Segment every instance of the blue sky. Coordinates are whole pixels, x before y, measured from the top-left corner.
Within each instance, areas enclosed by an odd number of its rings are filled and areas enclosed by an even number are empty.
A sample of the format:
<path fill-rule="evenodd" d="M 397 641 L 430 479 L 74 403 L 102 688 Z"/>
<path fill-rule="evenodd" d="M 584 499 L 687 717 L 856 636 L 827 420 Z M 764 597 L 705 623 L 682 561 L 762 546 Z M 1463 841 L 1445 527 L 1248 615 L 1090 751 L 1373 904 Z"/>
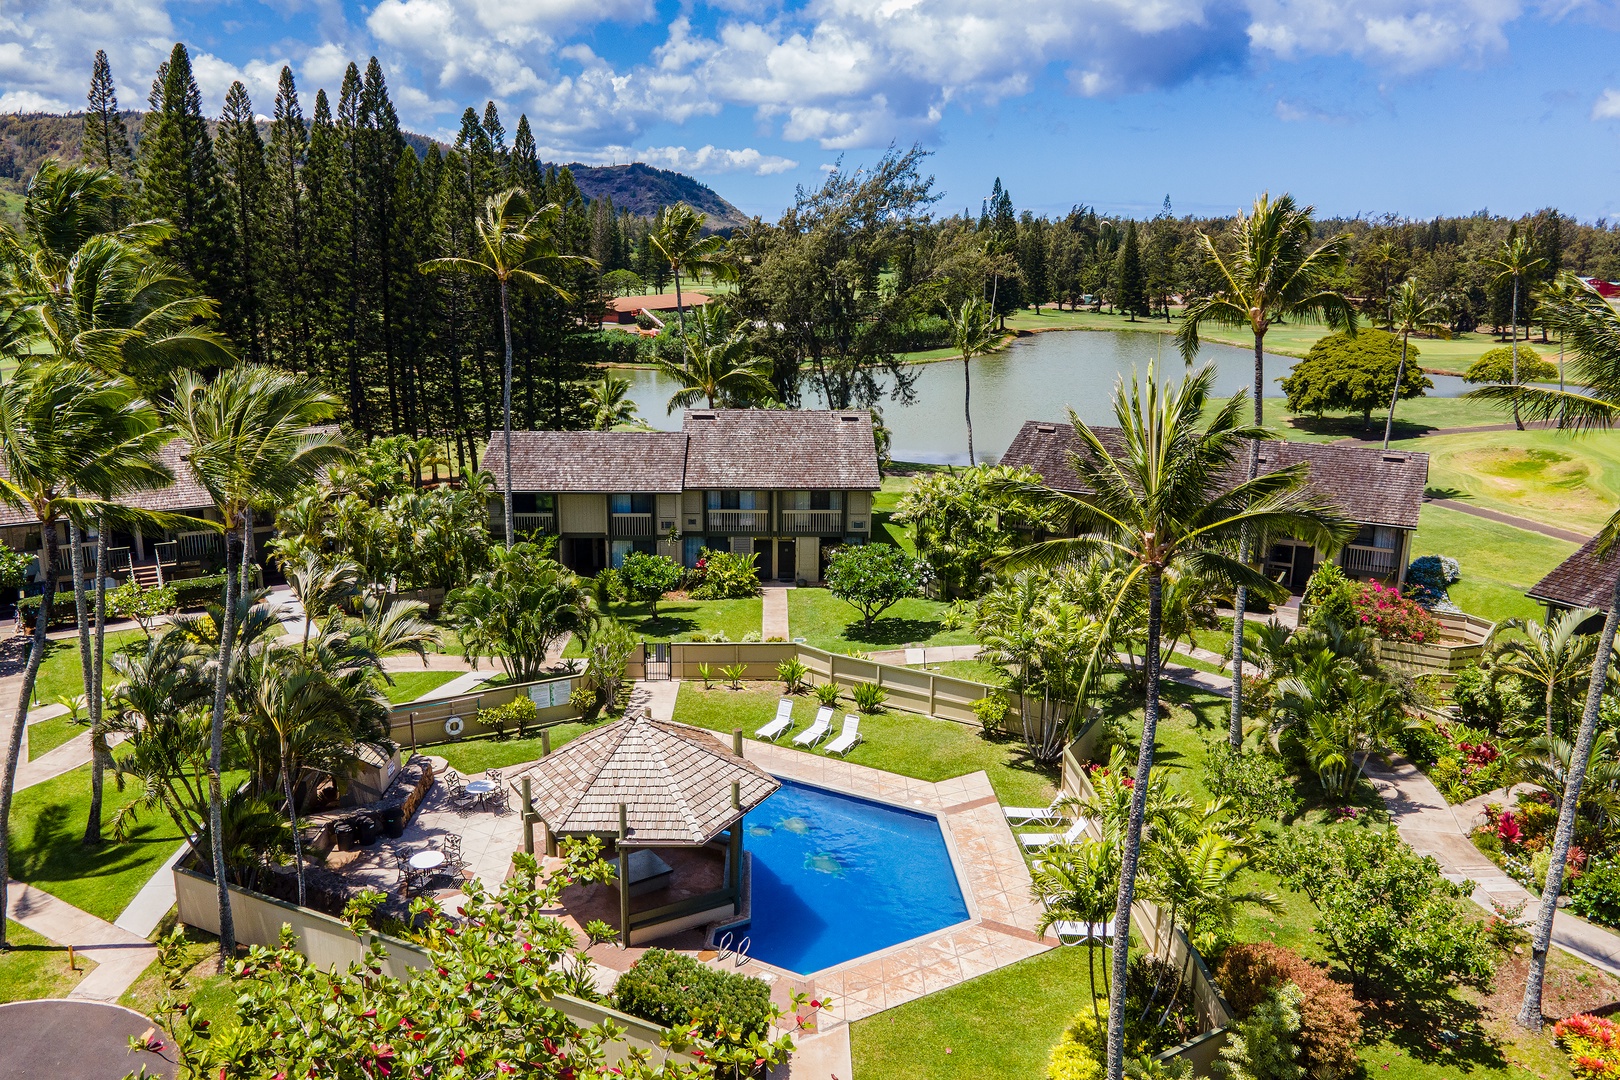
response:
<path fill-rule="evenodd" d="M 643 161 L 696 174 L 747 211 L 775 217 L 799 184 L 814 185 L 833 161 L 868 162 L 892 142 L 925 144 L 947 208 L 976 207 L 999 175 L 1020 207 L 1054 214 L 1082 201 L 1108 211 L 1152 213 L 1168 193 L 1177 213 L 1227 212 L 1264 190 L 1288 190 L 1329 214 L 1523 212 L 1551 204 L 1587 220 L 1620 212 L 1620 0 L 1075 0 L 711 0 L 0 0 L 0 110 L 80 108 L 94 50 L 107 49 L 125 104 L 142 104 L 155 67 L 176 39 L 190 45 L 207 108 L 216 112 L 232 79 L 245 82 L 259 112 L 269 112 L 280 66 L 291 64 L 310 108 L 316 87 L 335 89 L 345 64 L 379 55 L 406 125 L 433 134 L 451 133 L 464 106 L 496 99 L 510 130 L 526 111 L 549 160 Z"/>

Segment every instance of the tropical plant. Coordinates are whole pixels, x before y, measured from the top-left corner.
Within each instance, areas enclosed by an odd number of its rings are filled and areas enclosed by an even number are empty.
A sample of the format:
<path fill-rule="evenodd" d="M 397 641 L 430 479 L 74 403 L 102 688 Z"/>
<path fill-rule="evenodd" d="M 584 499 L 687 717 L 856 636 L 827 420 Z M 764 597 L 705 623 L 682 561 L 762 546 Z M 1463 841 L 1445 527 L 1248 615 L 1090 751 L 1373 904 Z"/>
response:
<path fill-rule="evenodd" d="M 971 396 L 971 360 L 976 356 L 992 351 L 1000 340 L 1000 334 L 996 328 L 996 318 L 991 304 L 979 297 L 968 297 L 959 308 L 947 308 L 946 317 L 950 347 L 961 357 L 964 377 L 964 413 L 967 431 L 968 466 L 976 464 L 973 443 L 973 431 L 970 402 Z"/>
<path fill-rule="evenodd" d="M 291 563 L 282 559 L 282 571 L 297 598 L 304 613 L 301 647 L 308 651 L 311 627 L 346 599 L 354 595 L 358 587 L 361 567 L 350 559 L 324 557 L 314 550 L 303 549 L 299 559 Z"/>
<path fill-rule="evenodd" d="M 1117 898 L 1120 866 L 1120 846 L 1111 838 L 1098 840 L 1087 837 L 1076 843 L 1057 846 L 1032 868 L 1032 893 L 1044 906 L 1037 930 L 1043 934 L 1058 922 L 1076 922 L 1086 926 L 1106 922 L 1111 915 Z M 1089 985 L 1096 986 L 1095 959 L 1097 939 L 1089 933 L 1086 937 Z M 1098 1005 L 1099 994 L 1091 993 L 1093 1017 L 1100 1023 L 1102 1015 Z M 1109 972 L 1104 964 L 1104 1000 L 1112 1000 L 1107 985 Z"/>
<path fill-rule="evenodd" d="M 577 576 L 550 557 L 549 548 L 530 543 L 521 543 L 495 551 L 491 568 L 448 596 L 445 609 L 457 629 L 468 660 L 478 656 L 496 656 L 513 682 L 529 682 L 541 676 L 548 651 L 568 634 L 587 635 L 598 620 L 588 601 L 586 588 Z"/>
<path fill-rule="evenodd" d="M 1186 374 L 1178 384 L 1164 385 L 1151 366 L 1145 380 L 1117 386 L 1113 408 L 1120 432 L 1111 449 L 1071 409 L 1071 419 L 1081 450 L 1071 454 L 1069 463 L 1091 495 L 1089 499 L 1037 485 L 1015 484 L 1008 491 L 1045 508 L 1059 537 L 1026 546 L 1005 561 L 1013 565 L 1052 565 L 1114 551 L 1130 564 L 1106 609 L 1081 681 L 1076 713 L 1106 660 L 1101 646 L 1110 639 L 1106 627 L 1140 578 L 1147 581 L 1145 710 L 1131 811 L 1122 842 L 1122 869 L 1114 923 L 1115 950 L 1108 1047 L 1110 1080 L 1120 1077 L 1124 1058 L 1124 991 L 1130 923 L 1160 708 L 1160 643 L 1165 568 L 1178 562 L 1208 581 L 1243 586 L 1263 596 L 1277 596 L 1280 588 L 1229 552 L 1246 528 L 1260 535 L 1291 535 L 1328 549 L 1347 541 L 1353 529 L 1332 506 L 1306 489 L 1303 469 L 1288 468 L 1233 485 L 1228 475 L 1233 458 L 1247 442 L 1274 437 L 1267 429 L 1244 425 L 1237 419 L 1246 402 L 1241 392 L 1203 418 L 1215 372 L 1207 365 Z"/>
<path fill-rule="evenodd" d="M 1391 327 L 1401 337 L 1401 358 L 1392 387 L 1383 445 L 1386 450 L 1391 439 L 1395 407 L 1403 386 L 1408 355 L 1409 335 L 1416 333 L 1447 339 L 1451 336 L 1444 307 L 1438 300 L 1423 290 L 1415 278 L 1409 278 L 1391 290 L 1388 309 Z"/>
<path fill-rule="evenodd" d="M 601 380 L 588 388 L 588 400 L 587 407 L 590 413 L 590 429 L 604 431 L 611 430 L 620 425 L 634 423 L 637 419 L 637 404 L 629 398 L 630 381 L 610 374 L 604 374 Z"/>
<path fill-rule="evenodd" d="M 133 579 L 105 594 L 106 609 L 116 618 L 133 620 L 139 625 L 145 637 L 150 638 L 157 620 L 174 612 L 178 606 L 178 591 L 172 583 L 152 588 L 143 588 Z"/>
<path fill-rule="evenodd" d="M 1486 351 L 1466 369 L 1462 377 L 1468 383 L 1480 383 L 1512 384 L 1514 380 L 1514 349 L 1510 347 L 1498 347 Z M 1559 378 L 1559 368 L 1545 360 L 1528 344 L 1517 349 L 1517 371 L 1523 382 L 1548 382 Z"/>
<path fill-rule="evenodd" d="M 1546 260 L 1537 254 L 1537 249 L 1531 238 L 1523 235 L 1515 235 L 1504 241 L 1498 253 L 1489 261 L 1500 269 L 1495 280 L 1511 279 L 1512 292 L 1510 326 L 1512 354 L 1511 358 L 1510 385 L 1519 384 L 1517 331 L 1520 293 L 1525 277 L 1546 266 Z M 1514 419 L 1517 428 L 1523 430 L 1523 419 L 1518 409 L 1515 398 Z"/>
<path fill-rule="evenodd" d="M 1310 1075 L 1324 1080 L 1343 1080 L 1361 1070 L 1357 1053 L 1361 1039 L 1361 1007 L 1348 987 L 1333 978 L 1322 966 L 1303 959 L 1297 952 L 1271 942 L 1233 943 L 1224 948 L 1215 969 L 1215 980 L 1238 1019 L 1245 1018 L 1273 992 L 1290 983 L 1301 990 L 1300 1025 L 1297 1037 L 1302 1063 Z"/>
<path fill-rule="evenodd" d="M 773 400 L 774 392 L 769 377 L 771 366 L 767 357 L 752 355 L 745 326 L 734 326 L 724 308 L 712 303 L 696 310 L 690 327 L 682 326 L 682 353 L 679 361 L 666 355 L 657 358 L 660 372 L 682 386 L 668 400 L 667 411 L 689 407 L 703 401 L 710 407 L 743 407 Z"/>
<path fill-rule="evenodd" d="M 1542 689 L 1544 732 L 1547 741 L 1568 734 L 1567 729 L 1554 732 L 1555 711 L 1566 725 L 1572 700 L 1582 679 L 1590 676 L 1590 661 L 1597 644 L 1594 635 L 1580 632 L 1581 626 L 1599 614 L 1598 609 L 1589 607 L 1563 611 L 1548 626 L 1531 619 L 1510 619 L 1499 627 L 1492 648 L 1493 663 L 1501 671 L 1515 675 Z"/>
<path fill-rule="evenodd" d="M 809 670 L 796 656 L 779 662 L 776 669 L 778 677 L 783 683 L 785 692 L 791 695 L 803 692 L 809 675 Z"/>
<path fill-rule="evenodd" d="M 1210 236 L 1199 232 L 1199 243 L 1216 284 L 1210 294 L 1189 300 L 1177 339 L 1183 358 L 1190 364 L 1199 350 L 1201 323 L 1249 328 L 1253 336 L 1253 392 L 1254 426 L 1263 427 L 1264 339 L 1270 327 L 1280 320 L 1319 317 L 1332 329 L 1356 330 L 1355 309 L 1332 284 L 1344 262 L 1351 242 L 1348 234 L 1338 234 L 1314 246 L 1313 207 L 1299 207 L 1288 193 L 1275 200 L 1262 193 L 1248 213 L 1239 212 L 1229 225 L 1225 256 Z M 1241 749 L 1243 696 L 1242 628 L 1246 621 L 1248 588 L 1239 582 L 1234 593 L 1233 678 L 1228 734 L 1232 747 Z M 1258 443 L 1250 445 L 1246 476 L 1251 483 L 1258 475 Z M 1248 559 L 1258 534 L 1246 533 L 1239 540 L 1239 558 Z M 1109 1080 L 1120 1080 L 1111 1070 Z"/>
<path fill-rule="evenodd" d="M 1025 504 L 994 495 L 992 485 L 1014 479 L 1035 482 L 1039 479 L 1031 470 L 989 465 L 930 473 L 919 476 L 900 500 L 890 520 L 912 527 L 917 553 L 928 565 L 948 596 L 977 596 L 991 576 L 988 568 L 991 561 L 1028 541 L 1041 526 L 1040 518 Z"/>
<path fill-rule="evenodd" d="M 1416 364 L 1407 365 L 1402 356 L 1417 360 L 1417 347 L 1407 347 L 1402 340 L 1382 330 L 1363 330 L 1355 334 L 1331 333 L 1318 340 L 1282 383 L 1289 409 L 1319 416 L 1325 411 L 1361 412 L 1364 428 L 1370 427 L 1371 410 L 1381 407 L 1392 395 L 1406 400 L 1420 396 L 1434 385 Z"/>
<path fill-rule="evenodd" d="M 683 203 L 676 203 L 661 208 L 653 220 L 648 236 L 648 243 L 661 259 L 667 262 L 674 279 L 677 303 L 677 315 L 683 338 L 686 332 L 681 284 L 682 271 L 697 275 L 708 273 L 718 279 L 733 277 L 733 266 L 722 257 L 725 250 L 725 239 L 718 234 L 702 235 L 706 217 Z"/>
<path fill-rule="evenodd" d="M 887 690 L 883 687 L 874 683 L 860 682 L 851 687 L 851 697 L 860 712 L 870 714 L 881 712 L 888 695 Z"/>
<path fill-rule="evenodd" d="M 694 599 L 705 600 L 743 598 L 761 595 L 761 586 L 757 566 L 752 555 L 704 548 L 700 550 L 693 572 L 696 583 L 689 592 Z"/>
<path fill-rule="evenodd" d="M 711 666 L 706 663 L 699 663 L 698 668 L 699 676 L 706 691 L 712 688 L 712 682 L 713 674 Z"/>
<path fill-rule="evenodd" d="M 841 695 L 841 689 L 835 682 L 817 684 L 814 688 L 814 694 L 819 705 L 834 707 L 838 705 Z"/>
<path fill-rule="evenodd" d="M 1229 801 L 1235 814 L 1248 822 L 1285 821 L 1297 811 L 1301 801 L 1293 789 L 1287 770 L 1277 758 L 1262 754 L 1242 754 L 1232 750 L 1225 741 L 1211 745 L 1209 751 L 1207 784 L 1212 794 Z"/>
<path fill-rule="evenodd" d="M 731 689 L 735 691 L 741 689 L 741 684 L 747 673 L 747 667 L 742 663 L 721 667 L 721 673 L 730 685 Z"/>
<path fill-rule="evenodd" d="M 832 594 L 848 603 L 861 613 L 863 627 L 869 631 L 878 616 L 902 600 L 917 595 L 924 582 L 923 565 L 900 548 L 885 544 L 865 544 L 841 547 L 834 555 L 825 572 L 827 587 Z"/>
<path fill-rule="evenodd" d="M 511 188 L 487 197 L 482 215 L 474 223 L 477 238 L 473 257 L 453 256 L 428 260 L 420 265 L 423 272 L 492 277 L 498 287 L 505 352 L 502 379 L 503 450 L 502 457 L 505 545 L 510 548 L 515 543 L 511 457 L 513 353 L 510 311 L 510 291 L 516 284 L 535 290 L 544 296 L 568 300 L 570 295 L 555 282 L 559 273 L 572 265 L 593 264 L 584 257 L 559 253 L 554 237 L 563 211 L 555 202 L 533 210 L 521 188 Z"/>
<path fill-rule="evenodd" d="M 1234 1025 L 1213 1069 L 1214 1075 L 1221 1080 L 1300 1080 L 1306 1072 L 1296 1061 L 1299 1051 L 1294 1040 L 1300 1029 L 1300 1008 L 1303 996 L 1298 986 L 1286 984 L 1274 990 L 1245 1018 Z"/>
<path fill-rule="evenodd" d="M 585 642 L 586 664 L 583 682 L 600 693 L 599 701 L 604 709 L 612 709 L 618 705 L 621 691 L 624 686 L 626 664 L 638 644 L 623 625 L 615 621 L 603 621 L 596 626 Z"/>
<path fill-rule="evenodd" d="M 627 599 L 633 602 L 644 602 L 648 604 L 650 617 L 657 618 L 657 604 L 664 594 L 678 587 L 684 576 L 684 568 L 665 556 L 640 552 L 630 552 L 618 569 L 618 578 Z"/>
<path fill-rule="evenodd" d="M 1283 730 L 1289 730 L 1301 746 L 1310 765 L 1327 792 L 1342 799 L 1351 795 L 1360 781 L 1368 757 L 1388 749 L 1408 723 L 1399 689 L 1382 680 L 1367 678 L 1352 661 L 1324 650 L 1301 673 L 1280 680 L 1276 687 L 1277 705 L 1272 736 L 1274 746 Z"/>

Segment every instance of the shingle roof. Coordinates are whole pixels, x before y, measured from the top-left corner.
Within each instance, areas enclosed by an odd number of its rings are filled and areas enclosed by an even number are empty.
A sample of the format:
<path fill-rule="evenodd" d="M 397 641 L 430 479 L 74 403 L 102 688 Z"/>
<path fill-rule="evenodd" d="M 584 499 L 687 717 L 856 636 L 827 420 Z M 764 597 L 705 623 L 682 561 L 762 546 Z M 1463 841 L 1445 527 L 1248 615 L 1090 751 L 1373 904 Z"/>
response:
<path fill-rule="evenodd" d="M 1302 462 L 1308 466 L 1311 487 L 1336 502 L 1344 514 L 1357 523 L 1416 529 L 1428 473 L 1429 454 L 1415 451 L 1390 451 L 1340 443 L 1324 444 L 1270 440 L 1260 445 L 1261 470 L 1271 471 Z M 1083 448 L 1069 423 L 1027 421 L 1001 458 L 1001 464 L 1030 467 L 1055 489 L 1084 494 L 1086 488 L 1069 464 L 1069 454 Z M 1092 427 L 1106 446 L 1118 438 L 1118 428 Z"/>
<path fill-rule="evenodd" d="M 162 488 L 127 495 L 117 500 L 123 505 L 151 511 L 175 513 L 205 509 L 213 506 L 213 501 L 187 462 L 190 446 L 185 440 L 175 439 L 166 445 L 158 455 L 160 462 L 172 472 L 175 478 L 173 483 Z M 30 524 L 37 524 L 37 519 L 31 514 L 0 503 L 0 527 Z"/>
<path fill-rule="evenodd" d="M 514 431 L 512 435 L 514 468 L 513 487 L 519 491 L 550 492 L 680 492 L 686 467 L 687 436 L 676 432 L 602 432 Z M 494 475 L 498 491 L 504 487 L 505 465 L 503 432 L 494 431 L 481 466 Z"/>
<path fill-rule="evenodd" d="M 779 781 L 756 765 L 732 754 L 715 736 L 705 730 L 643 716 L 627 717 L 582 735 L 526 770 L 537 814 L 555 834 L 617 834 L 619 804 L 626 805 L 629 841 L 636 846 L 696 846 L 706 843 L 779 788 Z M 739 783 L 741 809 L 732 806 L 731 783 Z"/>
<path fill-rule="evenodd" d="M 684 414 L 683 429 L 690 437 L 687 459 L 686 487 L 696 489 L 721 488 L 772 488 L 877 490 L 881 485 L 870 413 L 863 410 L 837 411 L 813 410 L 691 409 Z"/>
<path fill-rule="evenodd" d="M 669 293 L 632 295 L 610 298 L 607 303 L 608 309 L 617 312 L 627 312 L 632 313 L 642 310 L 659 311 L 674 311 L 677 307 L 677 298 L 675 293 Z M 687 308 L 697 307 L 707 304 L 710 299 L 706 294 L 683 290 L 681 297 L 681 305 Z"/>
<path fill-rule="evenodd" d="M 1611 556 L 1607 561 L 1599 562 L 1595 553 L 1599 538 L 1595 535 L 1526 592 L 1530 598 L 1564 607 L 1573 608 L 1591 606 L 1607 611 L 1612 597 L 1616 579 L 1620 574 L 1620 555 Z"/>

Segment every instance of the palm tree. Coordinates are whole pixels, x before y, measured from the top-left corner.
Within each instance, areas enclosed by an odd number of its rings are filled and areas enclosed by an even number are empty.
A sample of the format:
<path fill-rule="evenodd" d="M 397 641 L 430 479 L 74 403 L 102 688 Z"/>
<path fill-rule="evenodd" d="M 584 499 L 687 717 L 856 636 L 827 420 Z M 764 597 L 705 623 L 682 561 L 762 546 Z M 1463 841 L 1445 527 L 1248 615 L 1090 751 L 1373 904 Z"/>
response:
<path fill-rule="evenodd" d="M 1263 427 L 1264 337 L 1272 325 L 1285 318 L 1322 317 L 1332 329 L 1342 325 L 1353 333 L 1356 325 L 1355 309 L 1332 285 L 1333 276 L 1343 265 L 1350 241 L 1348 234 L 1335 235 L 1313 248 L 1313 206 L 1299 207 L 1288 193 L 1275 200 L 1262 193 L 1248 215 L 1240 211 L 1227 230 L 1231 256 L 1223 256 L 1209 235 L 1198 233 L 1207 262 L 1217 282 L 1212 294 L 1189 301 L 1177 339 L 1184 358 L 1190 363 L 1199 349 L 1199 328 L 1204 321 L 1249 328 L 1253 335 L 1254 375 L 1254 426 Z M 1241 583 L 1235 591 L 1229 741 L 1235 751 L 1242 747 L 1243 637 L 1249 591 Z M 1247 478 L 1254 481 L 1258 473 L 1258 442 L 1250 445 Z M 1239 558 L 1249 559 L 1254 534 L 1240 536 Z"/>
<path fill-rule="evenodd" d="M 422 272 L 467 273 L 492 277 L 498 283 L 505 350 L 502 384 L 505 546 L 514 544 L 513 496 L 511 458 L 513 350 L 510 320 L 510 288 L 520 284 L 567 301 L 571 295 L 554 280 L 570 266 L 595 265 L 585 257 L 560 254 L 553 237 L 563 211 L 554 202 L 533 211 L 521 189 L 511 188 L 488 197 L 481 217 L 475 221 L 478 249 L 473 257 L 444 257 L 421 263 Z"/>
<path fill-rule="evenodd" d="M 1076 844 L 1059 846 L 1044 856 L 1032 869 L 1032 893 L 1044 905 L 1036 933 L 1043 934 L 1058 922 L 1077 922 L 1088 928 L 1107 919 L 1116 900 L 1119 880 L 1120 847 L 1113 839 L 1094 840 L 1087 838 Z M 1093 987 L 1092 998 L 1094 1018 L 1101 1022 L 1097 1004 L 1095 962 L 1096 936 L 1086 933 L 1089 984 Z M 1105 963 L 1104 976 L 1106 985 L 1108 973 Z"/>
<path fill-rule="evenodd" d="M 361 573 L 360 565 L 349 559 L 325 557 L 315 550 L 303 548 L 299 560 L 291 562 L 283 561 L 283 573 L 304 610 L 304 626 L 301 649 L 307 653 L 311 626 L 335 606 L 357 590 Z"/>
<path fill-rule="evenodd" d="M 1258 535 L 1292 535 L 1329 550 L 1348 540 L 1355 530 L 1330 503 L 1307 491 L 1303 465 L 1232 484 L 1229 471 L 1234 457 L 1246 445 L 1276 436 L 1263 427 L 1242 425 L 1237 416 L 1246 403 L 1241 391 L 1203 420 L 1215 370 L 1207 364 L 1167 387 L 1150 365 L 1145 382 L 1117 385 L 1113 409 L 1120 430 L 1106 443 L 1071 410 L 1069 415 L 1082 451 L 1070 454 L 1070 465 L 1090 492 L 1089 500 L 1030 482 L 999 483 L 1002 493 L 1026 499 L 1048 513 L 1057 537 L 1030 545 L 1000 560 L 1006 565 L 1052 565 L 1114 552 L 1130 562 L 1104 615 L 1098 642 L 1109 640 L 1106 627 L 1144 577 L 1147 585 L 1145 715 L 1129 818 L 1122 842 L 1121 875 L 1114 921 L 1114 957 L 1108 1047 L 1108 1080 L 1121 1080 L 1124 1052 L 1124 996 L 1130 920 L 1160 709 L 1160 643 L 1165 568 L 1177 563 L 1211 583 L 1246 586 L 1264 596 L 1275 596 L 1281 588 L 1229 551 L 1246 528 Z M 1094 647 L 1081 683 L 1081 700 L 1106 657 Z"/>
<path fill-rule="evenodd" d="M 1542 688 L 1544 703 L 1544 735 L 1549 741 L 1555 737 L 1554 722 L 1555 705 L 1561 692 L 1569 692 L 1589 668 L 1595 641 L 1592 635 L 1580 633 L 1579 627 L 1599 613 L 1597 608 L 1586 607 L 1563 612 L 1547 626 L 1532 619 L 1510 619 L 1498 631 L 1518 630 L 1523 637 L 1498 638 L 1494 651 L 1497 667 Z"/>
<path fill-rule="evenodd" d="M 647 240 L 661 258 L 668 262 L 673 275 L 677 301 L 677 315 L 682 335 L 686 332 L 681 286 L 681 274 L 683 269 L 692 274 L 708 273 L 718 279 L 729 278 L 734 272 L 733 266 L 722 257 L 726 241 L 716 233 L 703 237 L 702 230 L 707 217 L 680 203 L 660 208 L 653 221 Z"/>
<path fill-rule="evenodd" d="M 667 402 L 667 411 L 690 406 L 704 399 L 708 406 L 740 406 L 774 397 L 774 391 L 769 379 L 770 363 L 766 357 L 750 355 L 750 345 L 744 327 L 731 327 L 730 319 L 723 308 L 709 304 L 695 311 L 692 332 L 684 337 L 685 356 L 680 364 L 663 357 L 658 360 L 659 371 L 683 386 Z"/>
<path fill-rule="evenodd" d="M 981 298 L 972 297 L 964 300 L 959 309 L 947 309 L 946 315 L 951 346 L 962 358 L 964 377 L 964 411 L 967 429 L 969 466 L 975 463 L 970 402 L 971 387 L 970 362 L 973 357 L 991 351 L 1001 339 L 996 327 L 993 307 Z"/>
<path fill-rule="evenodd" d="M 1450 327 L 1445 321 L 1445 309 L 1435 297 L 1421 290 L 1415 278 L 1409 277 L 1389 293 L 1389 310 L 1390 326 L 1401 336 L 1402 349 L 1386 424 L 1383 446 L 1387 450 L 1391 439 L 1394 413 L 1402 384 L 1407 357 L 1408 337 L 1414 332 L 1444 338 L 1450 338 Z"/>
<path fill-rule="evenodd" d="M 1489 261 L 1500 268 L 1495 280 L 1511 277 L 1512 293 L 1510 316 L 1511 350 L 1511 368 L 1512 384 L 1518 384 L 1518 347 L 1517 324 L 1520 290 L 1525 276 L 1545 266 L 1545 259 L 1536 255 L 1534 246 L 1526 236 L 1516 235 L 1504 241 L 1498 255 Z M 1515 426 L 1520 430 L 1524 429 L 1523 420 L 1515 404 L 1514 415 Z"/>
<path fill-rule="evenodd" d="M 621 424 L 634 423 L 637 418 L 637 404 L 628 397 L 631 386 L 629 380 L 617 377 L 611 374 L 605 374 L 600 382 L 587 388 L 587 407 L 591 415 L 591 430 L 608 431 Z"/>
<path fill-rule="evenodd" d="M 160 483 L 169 474 L 152 460 L 165 438 L 158 413 L 124 382 L 105 379 L 78 365 L 45 362 L 29 364 L 0 389 L 0 501 L 40 523 L 42 542 L 40 558 L 44 587 L 7 750 L 4 775 L 0 779 L 0 948 L 5 947 L 4 920 L 7 904 L 9 813 L 27 711 L 47 646 L 47 631 L 57 584 L 58 524 L 68 517 L 92 518 L 104 504 L 100 498 L 79 492 L 122 492 Z"/>
<path fill-rule="evenodd" d="M 172 425 L 190 444 L 190 466 L 218 510 L 224 531 L 226 569 L 213 708 L 210 729 L 208 776 L 213 865 L 220 912 L 220 971 L 226 970 L 235 954 L 235 941 L 227 885 L 221 781 L 225 713 L 232 672 L 232 652 L 235 643 L 238 587 L 247 585 L 233 545 L 240 541 L 242 564 L 247 561 L 254 509 L 286 501 L 301 487 L 318 479 L 326 468 L 348 454 L 332 434 L 311 429 L 334 415 L 338 400 L 307 380 L 259 366 L 236 366 L 207 382 L 187 371 L 177 381 L 170 413 Z"/>

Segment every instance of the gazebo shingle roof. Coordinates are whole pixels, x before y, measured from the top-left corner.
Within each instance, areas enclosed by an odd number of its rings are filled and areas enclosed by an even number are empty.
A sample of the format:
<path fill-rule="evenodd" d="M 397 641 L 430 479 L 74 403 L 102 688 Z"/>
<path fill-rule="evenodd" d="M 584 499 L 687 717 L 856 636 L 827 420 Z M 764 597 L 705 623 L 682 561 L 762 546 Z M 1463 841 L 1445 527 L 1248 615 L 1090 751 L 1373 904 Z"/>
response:
<path fill-rule="evenodd" d="M 555 835 L 617 835 L 620 803 L 627 807 L 628 844 L 637 847 L 704 845 L 775 791 L 780 782 L 754 764 L 736 756 L 712 734 L 693 727 L 639 716 L 627 717 L 581 736 L 527 769 L 535 810 Z M 741 810 L 731 805 L 731 783 L 739 783 Z"/>
<path fill-rule="evenodd" d="M 1620 575 L 1620 554 L 1599 562 L 1596 551 L 1600 537 L 1594 536 L 1526 592 L 1530 598 L 1564 608 L 1594 607 L 1606 612 L 1610 604 L 1617 575 Z"/>

